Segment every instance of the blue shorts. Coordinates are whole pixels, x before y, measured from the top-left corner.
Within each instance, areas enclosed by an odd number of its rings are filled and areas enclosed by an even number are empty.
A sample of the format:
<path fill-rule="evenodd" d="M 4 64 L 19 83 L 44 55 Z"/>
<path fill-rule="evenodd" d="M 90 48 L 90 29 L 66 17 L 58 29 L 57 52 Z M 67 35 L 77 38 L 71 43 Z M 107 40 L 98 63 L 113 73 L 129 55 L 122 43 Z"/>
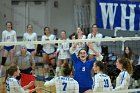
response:
<path fill-rule="evenodd" d="M 92 87 L 79 87 L 79 93 L 84 93 L 86 91 L 91 89 L 92 91 Z"/>
<path fill-rule="evenodd" d="M 4 46 L 4 49 L 8 51 L 8 52 L 12 49 L 14 48 L 14 44 L 13 46 Z"/>
<path fill-rule="evenodd" d="M 32 53 L 32 52 L 36 50 L 34 49 L 27 49 L 28 52 Z"/>
<path fill-rule="evenodd" d="M 54 54 L 54 52 L 52 53 L 47 54 L 49 53 L 47 53 L 42 49 L 42 53 L 45 53 L 48 55 Z"/>

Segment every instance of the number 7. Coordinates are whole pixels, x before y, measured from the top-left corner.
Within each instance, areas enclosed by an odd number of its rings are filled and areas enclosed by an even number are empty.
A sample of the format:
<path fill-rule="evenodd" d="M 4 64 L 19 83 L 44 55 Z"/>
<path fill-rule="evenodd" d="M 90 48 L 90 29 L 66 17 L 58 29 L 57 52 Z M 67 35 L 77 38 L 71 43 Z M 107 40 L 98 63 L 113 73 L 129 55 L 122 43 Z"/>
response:
<path fill-rule="evenodd" d="M 63 91 L 66 91 L 67 83 L 62 83 L 63 86 L 64 84 Z"/>

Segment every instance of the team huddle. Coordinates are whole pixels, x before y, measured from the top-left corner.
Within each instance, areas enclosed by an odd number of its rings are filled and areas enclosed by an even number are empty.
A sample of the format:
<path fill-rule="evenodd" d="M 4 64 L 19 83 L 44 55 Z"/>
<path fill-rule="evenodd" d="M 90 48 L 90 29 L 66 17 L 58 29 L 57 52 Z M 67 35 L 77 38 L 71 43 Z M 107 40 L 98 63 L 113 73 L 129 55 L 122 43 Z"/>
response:
<path fill-rule="evenodd" d="M 130 59 L 123 57 L 118 58 L 116 62 L 116 66 L 120 71 L 120 72 L 116 79 L 116 85 L 112 87 L 112 83 L 110 77 L 106 74 L 105 73 L 105 68 L 104 62 L 102 62 L 103 57 L 101 54 L 101 42 L 75 43 L 76 42 L 72 43 L 63 42 L 63 43 L 57 45 L 57 49 L 55 44 L 43 44 L 42 47 L 41 51 L 44 64 L 44 78 L 46 79 L 46 83 L 45 81 L 43 85 L 47 87 L 55 85 L 56 87 L 56 93 L 87 93 L 109 91 L 123 90 L 128 89 L 131 75 L 132 75 L 132 65 Z M 19 84 L 20 77 L 20 73 L 29 74 L 34 74 L 33 72 L 35 68 L 35 62 L 36 62 L 35 58 L 37 51 L 37 45 L 33 44 L 24 44 L 20 46 L 20 50 L 16 53 L 15 54 L 16 46 L 14 45 L 4 45 L 3 47 L 2 60 L 0 68 L 0 77 L 2 74 L 2 70 L 6 62 L 8 55 L 9 54 L 11 65 L 7 71 L 6 73 L 6 77 L 5 81 L 6 85 L 7 93 L 31 93 L 41 89 L 43 88 L 37 87 L 35 87 L 35 88 L 31 90 L 27 90 L 28 88 L 34 84 L 34 82 L 30 82 L 27 86 L 21 87 L 20 82 Z M 97 24 L 93 24 L 91 33 L 88 34 L 87 38 L 86 37 L 86 36 L 80 27 L 77 27 L 75 34 L 72 34 L 70 38 L 67 38 L 66 31 L 61 31 L 61 36 L 58 40 L 80 39 L 87 39 L 102 38 L 102 34 L 98 32 Z M 12 22 L 7 22 L 6 24 L 6 28 L 7 29 L 2 32 L 2 42 L 17 42 L 17 38 L 16 31 L 14 31 L 12 26 Z M 37 35 L 34 31 L 33 33 L 33 28 L 31 24 L 27 25 L 27 32 L 23 34 L 23 41 L 29 41 L 27 42 L 37 41 Z M 56 40 L 56 36 L 52 34 L 49 27 L 44 27 L 44 35 L 42 35 L 41 41 L 48 41 Z M 48 82 L 50 68 L 53 68 L 55 71 L 55 77 L 49 81 Z M 92 75 L 92 72 L 94 72 L 94 75 Z M 56 58 L 57 56 L 57 60 L 56 62 Z M 70 61 L 72 62 L 70 65 Z"/>

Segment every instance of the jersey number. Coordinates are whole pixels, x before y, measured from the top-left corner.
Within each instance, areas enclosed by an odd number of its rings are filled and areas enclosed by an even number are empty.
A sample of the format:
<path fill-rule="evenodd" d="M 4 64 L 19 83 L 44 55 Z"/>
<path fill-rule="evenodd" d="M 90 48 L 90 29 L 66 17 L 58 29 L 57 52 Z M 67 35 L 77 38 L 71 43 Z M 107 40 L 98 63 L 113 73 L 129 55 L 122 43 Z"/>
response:
<path fill-rule="evenodd" d="M 104 79 L 104 87 L 109 87 L 108 79 Z"/>
<path fill-rule="evenodd" d="M 8 85 L 6 82 L 6 87 L 7 91 L 10 91 L 9 83 Z"/>
<path fill-rule="evenodd" d="M 66 91 L 67 83 L 62 83 L 63 86 L 64 84 L 63 91 Z"/>
<path fill-rule="evenodd" d="M 85 67 L 82 67 L 82 71 L 85 71 Z"/>

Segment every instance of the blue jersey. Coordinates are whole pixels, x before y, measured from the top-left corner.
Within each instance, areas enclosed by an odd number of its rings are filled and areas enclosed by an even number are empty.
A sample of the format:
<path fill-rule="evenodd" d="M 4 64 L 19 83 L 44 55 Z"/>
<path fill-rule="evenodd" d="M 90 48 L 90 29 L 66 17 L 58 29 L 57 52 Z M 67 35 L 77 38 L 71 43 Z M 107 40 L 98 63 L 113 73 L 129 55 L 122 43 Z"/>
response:
<path fill-rule="evenodd" d="M 71 59 L 73 60 L 74 64 L 74 79 L 79 83 L 79 87 L 92 87 L 93 83 L 91 72 L 93 65 L 93 64 L 96 60 L 96 58 L 92 59 L 94 60 L 89 60 L 85 62 L 83 62 L 77 57 L 75 53 L 71 55 Z"/>

